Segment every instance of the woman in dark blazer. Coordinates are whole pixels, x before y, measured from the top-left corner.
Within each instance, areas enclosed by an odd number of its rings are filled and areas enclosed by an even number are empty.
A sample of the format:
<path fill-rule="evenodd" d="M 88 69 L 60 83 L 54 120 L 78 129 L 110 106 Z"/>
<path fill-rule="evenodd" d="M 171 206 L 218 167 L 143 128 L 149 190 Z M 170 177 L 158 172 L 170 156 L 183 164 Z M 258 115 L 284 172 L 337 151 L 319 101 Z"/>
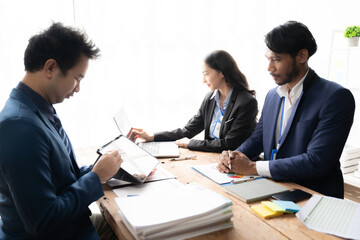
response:
<path fill-rule="evenodd" d="M 140 129 L 132 129 L 131 135 L 133 139 L 140 138 L 146 141 L 174 141 L 180 147 L 186 148 L 193 150 L 212 152 L 221 152 L 224 150 L 234 150 L 244 142 L 251 134 L 256 125 L 256 117 L 258 112 L 257 103 L 255 96 L 255 91 L 249 89 L 249 86 L 245 76 L 240 71 L 235 61 L 230 54 L 221 50 L 213 52 L 207 56 L 204 62 L 203 81 L 211 90 L 205 97 L 197 114 L 189 120 L 185 127 L 176 129 L 172 131 L 165 131 L 152 134 Z M 191 139 L 205 129 L 205 139 L 201 140 Z"/>

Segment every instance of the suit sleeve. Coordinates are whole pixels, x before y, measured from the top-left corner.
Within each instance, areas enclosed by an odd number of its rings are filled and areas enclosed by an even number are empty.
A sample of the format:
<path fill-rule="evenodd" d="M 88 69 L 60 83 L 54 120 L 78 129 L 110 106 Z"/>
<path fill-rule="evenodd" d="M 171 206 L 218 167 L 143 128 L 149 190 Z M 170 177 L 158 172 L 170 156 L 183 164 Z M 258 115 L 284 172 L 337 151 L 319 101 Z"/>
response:
<path fill-rule="evenodd" d="M 231 125 L 228 131 L 219 139 L 212 139 L 198 140 L 192 139 L 188 146 L 189 149 L 194 150 L 212 152 L 220 152 L 224 150 L 234 150 L 240 145 L 249 137 L 253 130 L 256 124 L 256 118 L 258 111 L 257 104 L 257 100 L 252 96 L 245 102 L 241 103 L 241 105 L 235 110 L 235 114 L 230 116 L 229 120 L 234 122 L 227 123 L 225 120 L 224 124 L 230 124 Z M 227 126 L 223 126 L 226 128 Z"/>
<path fill-rule="evenodd" d="M 264 150 L 263 145 L 263 119 L 264 109 L 268 107 L 273 107 L 268 104 L 269 93 L 268 92 L 265 101 L 264 106 L 262 111 L 261 116 L 257 124 L 256 125 L 255 129 L 249 138 L 244 141 L 236 150 L 241 152 L 246 155 L 249 159 L 254 159 L 258 157 Z"/>
<path fill-rule="evenodd" d="M 301 123 L 304 124 L 316 124 L 316 128 L 311 133 L 310 140 L 306 150 L 303 154 L 298 155 L 287 158 L 281 158 L 274 161 L 270 161 L 270 171 L 273 179 L 277 181 L 299 181 L 309 179 L 315 179 L 323 177 L 333 168 L 339 163 L 339 159 L 348 136 L 353 120 L 355 105 L 354 98 L 349 90 L 341 88 L 329 96 L 322 106 L 317 119 L 315 123 L 307 122 Z M 307 139 L 298 139 L 299 145 Z M 307 126 L 303 125 L 302 128 Z"/>
<path fill-rule="evenodd" d="M 259 156 L 263 151 L 263 117 L 261 116 L 252 135 L 240 146 L 234 151 L 239 151 L 246 155 L 249 159 L 253 159 Z"/>
<path fill-rule="evenodd" d="M 58 186 L 54 186 L 53 175 L 67 174 L 66 171 L 62 172 L 58 169 L 54 169 L 56 166 L 52 158 L 58 149 L 52 149 L 51 141 L 42 129 L 26 121 L 19 125 L 18 121 L 14 125 L 12 121 L 8 121 L 2 124 L 1 133 L 8 138 L 0 138 L 1 149 L 7 149 L 7 152 L 1 152 L 1 158 L 6 159 L 6 164 L 2 164 L 1 169 L 3 178 L 6 182 L 13 201 L 23 223 L 26 231 L 33 236 L 42 237 L 57 231 L 61 228 L 68 228 L 67 225 L 74 224 L 78 218 L 88 211 L 88 205 L 99 198 L 103 195 L 101 184 L 98 177 L 95 173 L 91 172 L 86 173 L 74 182 L 65 182 L 61 192 L 57 192 Z"/>

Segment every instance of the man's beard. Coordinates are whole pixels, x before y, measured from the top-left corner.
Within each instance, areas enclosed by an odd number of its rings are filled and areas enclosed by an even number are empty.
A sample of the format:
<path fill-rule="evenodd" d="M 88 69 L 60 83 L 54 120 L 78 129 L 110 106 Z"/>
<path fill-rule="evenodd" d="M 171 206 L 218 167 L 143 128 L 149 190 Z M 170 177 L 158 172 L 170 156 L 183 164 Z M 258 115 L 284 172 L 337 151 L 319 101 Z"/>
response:
<path fill-rule="evenodd" d="M 292 71 L 290 73 L 286 74 L 285 79 L 283 82 L 278 83 L 279 86 L 284 85 L 288 83 L 291 83 L 299 74 L 299 69 L 297 69 L 296 64 L 295 58 L 294 60 L 293 58 Z"/>

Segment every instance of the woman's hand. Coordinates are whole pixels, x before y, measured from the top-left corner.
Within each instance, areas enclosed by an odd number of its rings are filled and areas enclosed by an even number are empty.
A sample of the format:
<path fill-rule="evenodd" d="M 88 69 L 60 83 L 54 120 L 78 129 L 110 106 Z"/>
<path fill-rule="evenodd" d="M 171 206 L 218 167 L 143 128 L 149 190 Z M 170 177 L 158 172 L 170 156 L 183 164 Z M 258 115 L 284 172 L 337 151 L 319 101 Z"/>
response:
<path fill-rule="evenodd" d="M 145 140 L 147 142 L 154 141 L 154 134 L 152 133 L 148 133 L 142 129 L 138 128 L 131 128 L 131 129 L 127 135 L 127 136 L 130 140 L 134 142 L 139 138 Z"/>
<path fill-rule="evenodd" d="M 176 140 L 175 143 L 176 144 L 180 147 L 183 148 L 187 148 L 190 141 L 190 139 L 186 138 L 181 138 L 183 139 Z"/>

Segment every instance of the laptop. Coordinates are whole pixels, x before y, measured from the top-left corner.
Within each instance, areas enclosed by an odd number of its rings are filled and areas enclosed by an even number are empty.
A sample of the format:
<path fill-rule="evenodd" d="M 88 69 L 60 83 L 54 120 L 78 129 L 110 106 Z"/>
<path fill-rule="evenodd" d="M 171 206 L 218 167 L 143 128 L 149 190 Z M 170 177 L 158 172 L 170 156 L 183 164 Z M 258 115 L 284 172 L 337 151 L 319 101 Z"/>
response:
<path fill-rule="evenodd" d="M 141 142 L 137 143 L 139 146 L 149 153 L 155 157 L 160 158 L 162 158 L 179 157 L 180 155 L 178 147 L 175 143 L 174 141 L 163 141 L 159 142 Z M 125 136 L 129 133 L 132 128 L 132 127 L 125 112 L 123 108 L 121 108 L 114 116 L 113 118 L 121 134 Z"/>

